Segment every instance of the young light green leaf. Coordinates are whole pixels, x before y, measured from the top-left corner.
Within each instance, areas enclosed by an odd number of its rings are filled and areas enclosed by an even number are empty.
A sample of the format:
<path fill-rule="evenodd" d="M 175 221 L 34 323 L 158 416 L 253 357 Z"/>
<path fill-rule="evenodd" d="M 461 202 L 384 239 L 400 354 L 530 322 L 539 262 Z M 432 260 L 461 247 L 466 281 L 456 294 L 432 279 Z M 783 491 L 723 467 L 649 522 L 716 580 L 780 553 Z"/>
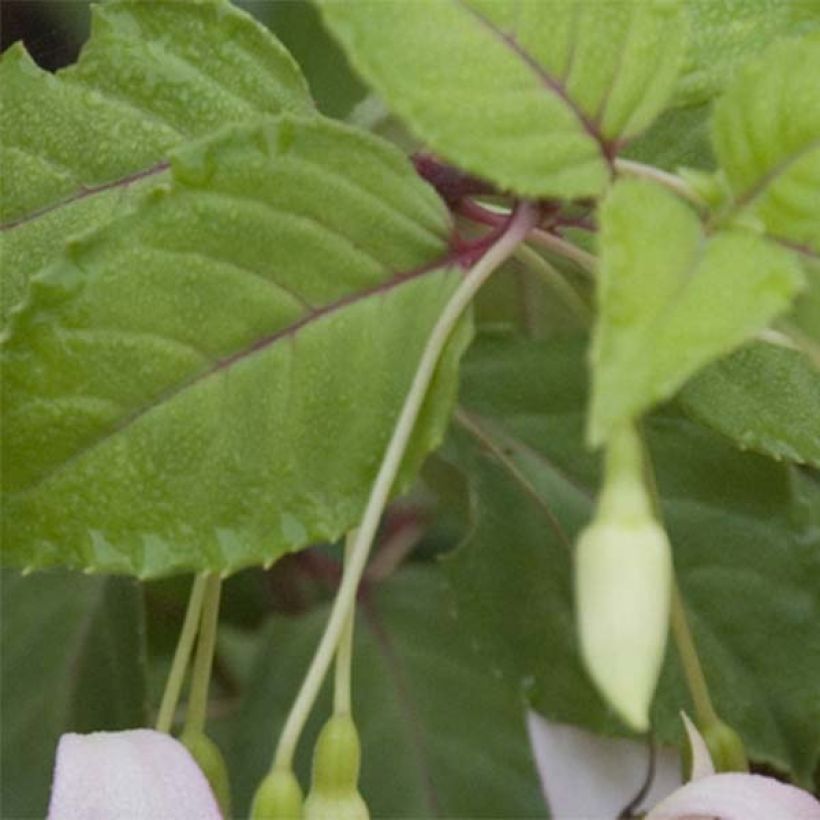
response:
<path fill-rule="evenodd" d="M 651 181 L 627 180 L 615 184 L 601 208 L 599 310 L 592 352 L 593 388 L 589 430 L 590 441 L 598 446 L 618 423 L 638 416 L 659 401 L 669 397 L 700 368 L 739 345 L 787 308 L 804 280 L 795 254 L 749 231 L 733 229 L 706 236 L 695 213 L 676 196 Z"/>
<path fill-rule="evenodd" d="M 523 0 L 441 0 L 433 3 L 319 0 L 328 23 L 363 76 L 401 117 L 436 151 L 463 168 L 525 195 L 573 197 L 600 194 L 609 178 L 609 163 L 620 141 L 641 132 L 662 109 L 673 87 L 686 45 L 686 17 L 677 3 L 527 2 Z"/>
<path fill-rule="evenodd" d="M 779 459 L 784 458 L 820 468 L 820 373 L 807 357 L 796 350 L 775 344 L 755 342 L 708 367 L 686 385 L 679 396 L 682 407 L 697 420 L 730 437 L 743 448 L 750 448 Z"/>
<path fill-rule="evenodd" d="M 353 712 L 361 738 L 363 754 L 360 789 L 374 818 L 542 818 L 547 815 L 526 733 L 524 707 L 519 691 L 504 684 L 473 651 L 469 640 L 453 617 L 452 598 L 439 568 L 430 566 L 404 569 L 380 584 L 372 586 L 355 628 Z M 321 608 L 301 617 L 278 617 L 268 625 L 238 713 L 215 726 L 226 749 L 240 817 L 269 762 L 276 725 L 280 725 L 325 623 L 327 613 Z M 329 698 L 324 697 L 313 714 L 295 762 L 303 783 L 309 783 L 311 743 L 329 710 Z"/>
<path fill-rule="evenodd" d="M 820 255 L 820 116 L 820 38 L 819 32 L 797 40 L 786 40 L 775 44 L 761 57 L 748 65 L 728 88 L 714 109 L 713 138 L 716 154 L 734 194 L 734 203 L 724 219 L 758 226 L 771 237 L 816 258 Z"/>
<path fill-rule="evenodd" d="M 690 46 L 678 81 L 675 102 L 682 105 L 690 105 L 709 101 L 726 86 L 746 61 L 754 58 L 777 38 L 795 34 L 820 27 L 820 14 L 815 0 L 686 0 L 685 6 L 690 19 Z"/>
<path fill-rule="evenodd" d="M 70 253 L 32 280 L 30 301 L 14 318 L 4 360 L 4 560 L 39 567 L 56 564 L 154 576 L 184 569 L 235 569 L 340 534 L 352 525 L 361 508 L 430 329 L 461 276 L 458 255 L 448 250 L 450 221 L 444 205 L 399 152 L 382 141 L 325 120 L 284 118 L 279 123 L 239 128 L 176 152 L 171 159 L 171 185 L 152 191 L 134 211 L 71 245 Z M 457 334 L 410 450 L 404 479 L 441 435 L 464 334 Z"/>
<path fill-rule="evenodd" d="M 585 384 L 583 339 L 550 344 L 479 338 L 462 366 L 462 400 L 457 435 L 444 454 L 466 473 L 472 496 L 472 517 L 465 541 L 445 565 L 454 587 L 460 621 L 470 630 L 487 662 L 497 667 L 511 686 L 528 685 L 533 704 L 548 717 L 605 732 L 622 731 L 596 695 L 579 661 L 572 614 L 572 543 L 580 527 L 590 520 L 600 477 L 594 457 L 584 447 Z M 670 413 L 647 420 L 646 428 L 679 582 L 718 714 L 739 731 L 753 760 L 769 763 L 809 788 L 820 756 L 820 711 L 815 682 L 820 674 L 820 553 L 818 547 L 820 499 L 815 478 L 758 455 L 741 452 L 722 437 Z M 653 727 L 660 742 L 675 742 L 680 736 L 679 709 L 691 707 L 675 650 L 670 646 L 653 713 Z"/>
<path fill-rule="evenodd" d="M 56 746 L 61 733 L 136 728 L 147 722 L 146 705 L 145 633 L 142 591 L 131 579 L 95 578 L 69 573 L 35 574 L 28 577 L 6 570 L 0 576 L 2 587 L 2 701 L 3 731 L 0 735 L 3 762 L 1 796 L 4 816 L 19 818 L 46 816 Z"/>
<path fill-rule="evenodd" d="M 146 3 L 122 0 L 93 8 L 93 32 L 77 63 L 53 75 L 37 67 L 20 44 L 13 45 L 0 60 L 3 103 L 0 125 L 0 221 L 2 225 L 3 284 L 0 317 L 3 321 L 24 293 L 28 276 L 58 256 L 68 236 L 101 224 L 127 205 L 138 192 L 161 183 L 167 177 L 167 152 L 184 141 L 210 133 L 224 126 L 284 112 L 309 114 L 312 108 L 307 88 L 293 59 L 263 27 L 222 0 L 193 3 Z"/>

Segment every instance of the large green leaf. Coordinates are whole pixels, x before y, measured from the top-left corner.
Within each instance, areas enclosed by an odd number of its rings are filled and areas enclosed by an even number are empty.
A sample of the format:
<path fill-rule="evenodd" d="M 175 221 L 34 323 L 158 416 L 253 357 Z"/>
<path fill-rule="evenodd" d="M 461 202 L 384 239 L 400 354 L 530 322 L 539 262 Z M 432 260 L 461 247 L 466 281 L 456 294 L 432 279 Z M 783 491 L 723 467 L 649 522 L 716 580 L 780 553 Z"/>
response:
<path fill-rule="evenodd" d="M 744 448 L 750 448 L 777 458 L 785 458 L 820 468 L 820 373 L 808 358 L 794 349 L 766 343 L 756 342 L 713 364 L 686 385 L 680 397 L 683 408 L 698 420 L 729 436 Z"/>
<path fill-rule="evenodd" d="M 4 560 L 39 567 L 56 564 L 151 576 L 187 569 L 235 569 L 344 532 L 358 515 L 431 327 L 461 277 L 460 256 L 448 250 L 450 222 L 444 205 L 397 151 L 382 141 L 325 120 L 284 118 L 278 123 L 240 128 L 173 154 L 171 185 L 149 193 L 136 210 L 71 245 L 69 254 L 32 280 L 30 302 L 15 316 L 4 356 Z M 440 437 L 453 391 L 456 359 L 466 337 L 462 333 L 441 366 L 438 383 L 409 453 L 404 479 Z"/>
<path fill-rule="evenodd" d="M 60 734 L 67 731 L 116 730 L 143 726 L 146 719 L 146 697 L 142 592 L 130 579 L 104 579 L 63 573 L 22 576 L 8 570 L 2 574 L 2 767 L 2 801 L 4 817 L 41 818 L 46 814 L 55 751 Z"/>
<path fill-rule="evenodd" d="M 686 10 L 690 17 L 691 43 L 678 83 L 676 102 L 686 105 L 707 101 L 721 91 L 732 79 L 742 65 L 756 56 L 777 38 L 820 27 L 820 7 L 816 0 L 686 0 Z"/>
<path fill-rule="evenodd" d="M 374 818 L 458 818 L 543 817 L 547 815 L 527 738 L 523 698 L 499 680 L 476 655 L 452 615 L 452 602 L 439 569 L 428 567 L 402 571 L 382 585 L 371 587 L 361 605 L 357 624 L 353 676 L 354 715 L 361 734 L 363 752 L 361 789 Z M 275 740 L 325 622 L 327 613 L 322 609 L 298 618 L 276 617 L 267 631 L 238 716 L 218 727 L 229 760 L 236 803 L 241 813 L 269 764 Z M 312 741 L 330 709 L 326 692 L 303 739 L 297 758 L 297 771 L 307 786 Z"/>
<path fill-rule="evenodd" d="M 3 259 L 2 320 L 23 295 L 28 276 L 61 253 L 66 237 L 107 221 L 118 209 L 124 209 L 138 192 L 165 181 L 168 152 L 180 143 L 230 125 L 281 112 L 310 113 L 312 105 L 303 78 L 286 50 L 260 25 L 222 0 L 193 3 L 157 2 L 148 3 L 125 0 L 94 8 L 92 35 L 76 64 L 54 75 L 37 68 L 20 43 L 10 48 L 0 60 L 0 82 L 3 92 L 0 126 L 0 215 Z"/>
<path fill-rule="evenodd" d="M 820 32 L 797 40 L 787 40 L 775 44 L 761 57 L 747 66 L 730 86 L 715 108 L 713 139 L 718 160 L 726 175 L 735 197 L 727 217 L 761 226 L 769 235 L 814 257 L 820 257 L 820 220 L 817 213 L 820 200 L 820 84 L 815 80 L 820 74 Z"/>
<path fill-rule="evenodd" d="M 804 279 L 795 254 L 749 231 L 737 228 L 706 235 L 694 210 L 654 182 L 627 180 L 615 184 L 601 208 L 599 311 L 593 345 L 593 389 L 589 437 L 595 445 L 604 442 L 615 426 L 640 415 L 655 403 L 670 396 L 701 367 L 738 346 L 788 307 Z"/>
<path fill-rule="evenodd" d="M 608 164 L 620 141 L 639 133 L 660 112 L 673 88 L 686 44 L 686 19 L 678 3 L 612 3 L 529 0 L 439 0 L 435 2 L 400 2 L 319 0 L 327 21 L 361 74 L 432 148 L 458 165 L 523 194 L 571 197 L 600 194 L 609 179 Z"/>
<path fill-rule="evenodd" d="M 488 660 L 510 680 L 528 682 L 534 705 L 548 716 L 603 731 L 616 729 L 615 719 L 599 701 L 578 660 L 571 596 L 571 544 L 581 523 L 589 519 L 599 480 L 596 462 L 583 447 L 584 390 L 583 343 L 481 342 L 473 348 L 464 366 L 462 425 L 449 456 L 467 472 L 473 492 L 472 525 L 466 540 L 446 565 L 456 593 L 459 613 Z M 816 685 L 820 672 L 820 546 L 817 527 L 818 495 L 803 494 L 800 506 L 793 503 L 790 468 L 754 454 L 742 453 L 718 436 L 670 414 L 649 420 L 648 435 L 675 557 L 676 570 L 712 694 L 720 714 L 740 731 L 753 759 L 792 773 L 804 786 L 809 784 L 820 754 L 820 706 Z M 691 709 L 674 650 L 670 648 L 652 719 L 660 740 L 673 741 L 679 737 L 679 708 Z"/>

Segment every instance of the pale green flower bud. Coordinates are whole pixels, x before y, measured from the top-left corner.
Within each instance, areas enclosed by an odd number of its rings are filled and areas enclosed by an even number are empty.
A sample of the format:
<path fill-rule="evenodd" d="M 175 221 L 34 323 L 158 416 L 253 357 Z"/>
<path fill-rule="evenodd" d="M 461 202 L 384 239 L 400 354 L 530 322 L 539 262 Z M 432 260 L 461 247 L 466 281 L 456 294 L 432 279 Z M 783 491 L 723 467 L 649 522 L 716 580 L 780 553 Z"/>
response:
<path fill-rule="evenodd" d="M 649 728 L 649 710 L 663 660 L 668 629 L 673 571 L 670 546 L 665 532 L 653 517 L 644 483 L 639 440 L 632 429 L 620 432 L 609 448 L 606 483 L 595 520 L 581 535 L 577 544 L 575 580 L 577 609 L 582 657 L 593 680 L 607 700 L 634 730 L 645 731 Z"/>
<path fill-rule="evenodd" d="M 369 813 L 366 805 L 358 791 L 358 780 L 360 761 L 360 743 L 354 722 L 349 714 L 336 714 L 329 719 L 319 735 L 314 752 L 312 786 L 305 803 L 305 820 L 369 820 Z"/>
<path fill-rule="evenodd" d="M 202 732 L 184 733 L 179 739 L 190 753 L 204 773 L 220 806 L 221 811 L 226 818 L 231 817 L 230 806 L 230 788 L 227 770 L 222 754 L 214 742 Z"/>
<path fill-rule="evenodd" d="M 303 797 L 300 785 L 291 769 L 276 768 L 266 776 L 258 787 L 252 803 L 251 816 L 252 820 L 302 820 L 303 814 Z"/>
<path fill-rule="evenodd" d="M 719 719 L 703 728 L 703 737 L 717 772 L 747 772 L 749 768 L 748 760 L 743 742 L 738 733 L 731 727 Z"/>

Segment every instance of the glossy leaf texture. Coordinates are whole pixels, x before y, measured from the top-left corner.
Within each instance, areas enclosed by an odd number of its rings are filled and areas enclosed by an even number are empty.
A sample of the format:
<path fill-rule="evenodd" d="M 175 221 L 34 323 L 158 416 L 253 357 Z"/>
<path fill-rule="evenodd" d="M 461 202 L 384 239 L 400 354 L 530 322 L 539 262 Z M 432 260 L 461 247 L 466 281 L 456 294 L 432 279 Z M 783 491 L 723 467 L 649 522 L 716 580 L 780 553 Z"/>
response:
<path fill-rule="evenodd" d="M 706 368 L 680 391 L 680 402 L 685 411 L 699 421 L 728 436 L 741 447 L 755 450 L 778 459 L 786 459 L 820 468 L 820 369 L 806 356 L 794 349 L 774 344 L 755 342 Z"/>
<path fill-rule="evenodd" d="M 239 128 L 173 154 L 171 183 L 148 194 L 134 211 L 71 245 L 69 254 L 32 280 L 31 300 L 15 318 L 4 354 L 4 560 L 17 565 L 61 565 L 150 576 L 191 569 L 233 570 L 243 565 L 272 561 L 282 553 L 322 539 L 334 539 L 355 523 L 429 332 L 463 272 L 458 255 L 448 249 L 450 222 L 444 205 L 399 152 L 382 141 L 326 120 L 285 118 L 277 123 Z M 456 359 L 467 337 L 457 333 L 410 449 L 401 484 L 440 437 L 454 389 Z"/>
<path fill-rule="evenodd" d="M 142 726 L 147 719 L 146 700 L 145 640 L 141 589 L 130 579 L 96 578 L 62 573 L 33 575 L 25 578 L 9 570 L 2 572 L 2 735 L 2 787 L 0 791 L 4 816 L 19 818 L 46 816 L 58 736 L 67 731 L 118 730 Z"/>
<path fill-rule="evenodd" d="M 580 663 L 574 632 L 571 567 L 572 545 L 578 529 L 590 519 L 600 480 L 597 461 L 583 446 L 585 391 L 583 341 L 539 343 L 486 339 L 474 345 L 463 367 L 462 406 L 447 458 L 465 472 L 471 491 L 471 522 L 465 541 L 445 564 L 457 599 L 457 611 L 490 665 L 497 666 L 508 681 L 527 685 L 533 705 L 547 717 L 607 733 L 624 731 L 599 700 Z M 820 707 L 815 686 L 820 672 L 820 547 L 817 524 L 820 497 L 814 477 L 761 456 L 738 451 L 729 441 L 674 414 L 650 417 L 646 429 L 680 586 L 717 712 L 741 734 L 752 760 L 775 766 L 809 788 L 820 754 Z M 659 741 L 681 742 L 679 709 L 692 710 L 671 640 L 652 716 Z"/>
<path fill-rule="evenodd" d="M 360 605 L 356 629 L 353 674 L 353 713 L 363 746 L 360 789 L 373 817 L 410 818 L 450 818 L 547 817 L 526 731 L 524 700 L 479 659 L 452 614 L 452 601 L 439 568 L 429 567 L 403 569 L 382 583 L 369 587 Z M 252 669 L 238 715 L 215 724 L 231 769 L 238 813 L 244 811 L 273 751 L 273 743 L 326 620 L 326 610 L 320 609 L 298 617 L 276 617 L 268 626 Z M 295 763 L 303 784 L 309 782 L 311 747 L 330 708 L 330 691 L 326 691 L 307 729 Z"/>
<path fill-rule="evenodd" d="M 641 132 L 663 108 L 671 94 L 686 47 L 687 20 L 679 3 L 544 2 L 540 0 L 447 0 L 400 3 L 360 0 L 353 3 L 319 0 L 327 22 L 364 78 L 431 148 L 459 166 L 523 195 L 574 197 L 600 194 L 608 183 L 610 161 L 620 142 Z"/>
<path fill-rule="evenodd" d="M 601 207 L 600 270 L 597 317 L 592 352 L 593 387 L 589 433 L 592 444 L 601 444 L 618 424 L 637 417 L 659 401 L 668 398 L 701 367 L 738 346 L 788 308 L 804 280 L 796 254 L 742 227 L 706 235 L 697 214 L 677 197 L 653 182 L 626 179 L 614 185 Z"/>
<path fill-rule="evenodd" d="M 685 4 L 690 20 L 690 46 L 678 81 L 675 102 L 682 105 L 691 105 L 706 102 L 721 92 L 747 61 L 755 58 L 776 39 L 820 28 L 820 9 L 815 0 L 686 0 Z"/>
<path fill-rule="evenodd" d="M 820 32 L 799 39 L 785 40 L 772 46 L 758 59 L 746 66 L 716 106 L 713 124 L 713 140 L 717 157 L 731 187 L 733 201 L 722 219 L 752 225 L 778 241 L 816 259 L 820 257 L 820 220 L 817 215 L 820 199 L 820 85 L 815 81 L 820 72 Z"/>
<path fill-rule="evenodd" d="M 23 296 L 28 276 L 61 253 L 66 238 L 107 221 L 116 212 L 127 208 L 137 193 L 166 181 L 168 151 L 188 140 L 206 135 L 222 127 L 284 112 L 310 114 L 312 106 L 305 82 L 292 58 L 265 28 L 222 0 L 191 3 L 157 2 L 148 3 L 123 0 L 94 8 L 92 34 L 77 63 L 53 75 L 37 67 L 19 42 L 5 52 L 0 63 L 3 103 L 0 121 L 0 215 L 3 264 L 2 319 Z"/>

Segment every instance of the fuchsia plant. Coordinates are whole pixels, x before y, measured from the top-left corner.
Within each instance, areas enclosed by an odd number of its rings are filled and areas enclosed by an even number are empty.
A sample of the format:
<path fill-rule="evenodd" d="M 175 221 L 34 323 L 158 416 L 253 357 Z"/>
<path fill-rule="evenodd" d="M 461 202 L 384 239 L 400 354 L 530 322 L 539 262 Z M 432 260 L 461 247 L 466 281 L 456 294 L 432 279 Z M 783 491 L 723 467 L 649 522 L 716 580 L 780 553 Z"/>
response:
<path fill-rule="evenodd" d="M 812 5 L 779 0 L 653 0 L 620 4 L 579 0 L 321 0 L 308 4 L 248 4 L 271 28 L 225 0 L 166 2 L 113 1 L 94 8 L 91 35 L 75 64 L 49 74 L 16 43 L 1 58 L 3 546 L 10 728 L 2 750 L 14 773 L 2 789 L 13 816 L 42 816 L 53 748 L 59 740 L 49 817 L 306 818 L 548 816 L 573 816 L 572 792 L 616 781 L 592 738 L 619 734 L 680 746 L 679 710 L 692 712 L 693 781 L 676 790 L 658 785 L 650 818 L 815 818 L 820 729 L 815 683 L 820 677 L 820 356 L 820 16 Z M 539 773 L 526 730 L 526 709 L 565 727 L 543 737 Z M 188 603 L 161 579 L 193 573 Z M 557 752 L 573 733 L 586 740 L 570 766 Z M 147 681 L 166 680 L 157 708 L 146 710 Z M 19 755 L 22 737 L 38 737 L 37 766 Z M 175 650 L 168 634 L 169 612 L 183 619 Z M 762 765 L 781 779 L 748 773 Z"/>

